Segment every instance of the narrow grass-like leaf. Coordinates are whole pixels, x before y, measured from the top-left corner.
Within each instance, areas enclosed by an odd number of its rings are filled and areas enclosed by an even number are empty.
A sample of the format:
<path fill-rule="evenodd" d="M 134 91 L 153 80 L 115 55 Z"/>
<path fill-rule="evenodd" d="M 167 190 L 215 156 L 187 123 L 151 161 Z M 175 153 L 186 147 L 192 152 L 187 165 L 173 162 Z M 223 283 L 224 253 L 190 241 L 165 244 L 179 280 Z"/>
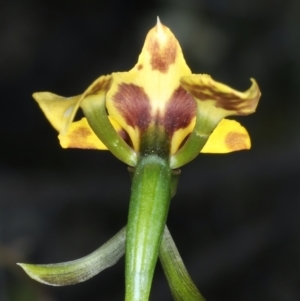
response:
<path fill-rule="evenodd" d="M 123 256 L 125 251 L 126 227 L 125 227 L 99 248 L 90 254 L 77 260 L 67 262 L 52 264 L 30 264 L 18 263 L 31 278 L 42 283 L 54 286 L 61 286 L 70 285 L 85 281 L 91 278 L 105 269 L 113 265 Z"/>
<path fill-rule="evenodd" d="M 175 244 L 166 225 L 163 236 L 163 237 L 160 249 L 159 257 L 165 274 L 172 294 L 175 301 L 205 301 L 204 297 L 201 294 L 192 280 L 186 269 Z"/>

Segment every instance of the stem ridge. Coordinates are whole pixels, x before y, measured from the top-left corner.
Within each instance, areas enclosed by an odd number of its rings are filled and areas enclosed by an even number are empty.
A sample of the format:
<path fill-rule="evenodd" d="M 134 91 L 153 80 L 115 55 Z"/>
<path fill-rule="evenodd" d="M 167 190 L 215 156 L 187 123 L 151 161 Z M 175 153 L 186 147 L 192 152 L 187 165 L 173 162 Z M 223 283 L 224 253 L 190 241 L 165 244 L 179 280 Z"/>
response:
<path fill-rule="evenodd" d="M 147 301 L 149 298 L 153 275 L 157 260 L 162 237 L 168 212 L 171 196 L 171 170 L 167 160 L 156 155 L 149 155 L 140 158 L 134 173 L 132 184 L 126 239 L 126 261 L 125 268 L 126 288 L 125 301 Z"/>

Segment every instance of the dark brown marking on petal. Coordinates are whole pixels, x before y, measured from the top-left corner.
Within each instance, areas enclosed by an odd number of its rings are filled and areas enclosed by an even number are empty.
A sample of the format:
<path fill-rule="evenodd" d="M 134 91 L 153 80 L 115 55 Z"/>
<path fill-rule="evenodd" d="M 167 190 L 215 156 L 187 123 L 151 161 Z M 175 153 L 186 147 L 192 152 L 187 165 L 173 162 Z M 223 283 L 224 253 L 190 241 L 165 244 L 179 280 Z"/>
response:
<path fill-rule="evenodd" d="M 195 85 L 185 82 L 184 84 L 185 88 L 189 90 L 192 95 L 196 98 L 201 101 L 214 100 L 216 103 L 216 107 L 220 107 L 226 110 L 231 111 L 235 111 L 239 115 L 246 115 L 255 110 L 258 101 L 260 97 L 260 93 L 258 89 L 256 96 L 252 98 L 244 99 L 240 98 L 236 94 L 232 93 L 227 93 L 219 91 L 215 85 L 208 86 L 204 86 L 195 84 Z"/>
<path fill-rule="evenodd" d="M 181 149 L 186 142 L 190 135 L 189 133 L 182 141 L 179 146 L 177 151 Z"/>
<path fill-rule="evenodd" d="M 248 148 L 246 142 L 247 138 L 247 134 L 241 134 L 243 133 L 233 132 L 234 131 L 230 132 L 226 135 L 225 142 L 226 146 L 231 150 L 235 150 L 246 149 Z"/>
<path fill-rule="evenodd" d="M 163 124 L 167 132 L 171 135 L 177 130 L 183 128 L 187 127 L 195 116 L 197 107 L 196 102 L 193 97 L 189 94 L 180 86 L 176 89 L 168 102 L 167 101 L 165 116 L 164 114 Z"/>
<path fill-rule="evenodd" d="M 143 64 L 139 64 L 138 66 L 137 64 L 137 69 L 139 70 L 143 69 Z"/>
<path fill-rule="evenodd" d="M 111 85 L 111 78 L 103 78 L 101 79 L 91 87 L 89 91 L 88 90 L 85 96 L 86 97 L 90 95 L 94 95 L 99 93 L 100 92 L 104 91 L 108 91 Z"/>
<path fill-rule="evenodd" d="M 149 41 L 148 47 L 148 51 L 149 51 L 151 55 L 151 59 L 150 63 L 151 65 L 153 70 L 157 70 L 165 74 L 168 70 L 169 66 L 175 62 L 177 53 L 177 47 L 178 47 L 176 39 L 174 37 L 170 37 L 167 42 L 163 45 L 161 44 L 157 38 L 153 38 L 153 39 Z"/>
<path fill-rule="evenodd" d="M 113 97 L 113 101 L 117 109 L 126 121 L 128 125 L 139 128 L 142 131 L 147 128 L 151 120 L 151 108 L 149 99 L 143 88 L 133 84 L 126 84 L 122 83 L 124 84 L 120 84 L 117 93 Z"/>
<path fill-rule="evenodd" d="M 90 144 L 88 144 L 84 141 L 93 133 L 90 130 L 84 127 L 80 127 L 78 128 L 70 134 L 70 143 L 68 146 L 68 148 L 74 148 L 91 149 L 95 149 L 94 145 Z"/>
<path fill-rule="evenodd" d="M 130 138 L 130 137 L 127 132 L 123 129 L 122 129 L 118 131 L 118 133 L 125 142 L 132 148 L 133 148 L 133 144 Z"/>

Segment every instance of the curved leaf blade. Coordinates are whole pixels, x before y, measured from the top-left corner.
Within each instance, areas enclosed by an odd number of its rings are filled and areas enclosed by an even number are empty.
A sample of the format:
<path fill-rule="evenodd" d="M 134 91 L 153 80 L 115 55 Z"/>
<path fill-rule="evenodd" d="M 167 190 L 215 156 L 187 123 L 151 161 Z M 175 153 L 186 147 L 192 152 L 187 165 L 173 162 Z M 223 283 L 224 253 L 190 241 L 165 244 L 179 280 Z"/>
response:
<path fill-rule="evenodd" d="M 88 255 L 76 260 L 53 264 L 32 264 L 18 263 L 31 278 L 37 281 L 48 285 L 57 286 L 63 286 L 76 284 L 88 280 L 105 269 L 113 265 L 123 256 L 125 251 L 126 227 L 124 227 L 114 236 L 99 248 Z"/>
<path fill-rule="evenodd" d="M 177 248 L 166 225 L 164 232 L 160 249 L 159 257 L 171 291 L 173 297 L 175 301 L 205 301 L 204 297 L 201 294 L 192 280 L 185 267 Z"/>

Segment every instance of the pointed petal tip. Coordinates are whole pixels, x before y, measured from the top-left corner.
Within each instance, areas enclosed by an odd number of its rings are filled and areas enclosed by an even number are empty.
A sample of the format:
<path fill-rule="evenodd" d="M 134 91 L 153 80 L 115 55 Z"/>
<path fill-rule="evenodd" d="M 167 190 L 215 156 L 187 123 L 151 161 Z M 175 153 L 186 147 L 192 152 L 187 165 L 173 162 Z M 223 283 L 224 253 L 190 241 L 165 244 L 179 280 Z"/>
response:
<path fill-rule="evenodd" d="M 45 97 L 47 97 L 49 92 L 35 92 L 32 94 L 32 98 L 33 97 L 35 101 L 39 102 L 40 101 Z"/>
<path fill-rule="evenodd" d="M 248 93 L 249 95 L 248 97 L 253 99 L 252 110 L 251 114 L 255 112 L 259 102 L 261 96 L 261 92 L 259 87 L 255 79 L 254 78 L 250 78 L 250 80 L 252 84 L 250 88 L 246 91 L 243 93 Z"/>
<path fill-rule="evenodd" d="M 161 22 L 159 16 L 157 16 L 157 22 L 155 27 L 156 29 L 157 34 L 159 35 L 163 34 L 164 30 L 163 29 L 164 26 Z"/>
<path fill-rule="evenodd" d="M 261 92 L 257 83 L 255 79 L 254 78 L 250 78 L 250 80 L 252 84 L 251 88 L 248 90 L 250 90 L 254 91 L 254 95 L 255 93 L 258 98 L 261 96 Z"/>

